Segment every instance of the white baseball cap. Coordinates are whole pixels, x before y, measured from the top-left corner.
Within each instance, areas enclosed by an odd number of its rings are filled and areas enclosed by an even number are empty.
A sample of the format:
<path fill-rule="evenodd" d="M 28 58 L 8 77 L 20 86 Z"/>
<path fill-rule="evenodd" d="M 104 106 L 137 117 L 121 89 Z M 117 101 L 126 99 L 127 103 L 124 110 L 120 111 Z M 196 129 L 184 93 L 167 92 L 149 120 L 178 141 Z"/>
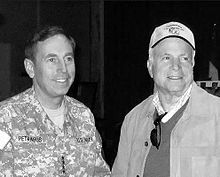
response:
<path fill-rule="evenodd" d="M 154 47 L 161 41 L 166 38 L 173 37 L 177 37 L 182 39 L 189 43 L 195 51 L 195 43 L 194 36 L 192 32 L 189 28 L 182 24 L 178 22 L 168 22 L 170 23 L 166 23 L 160 26 L 156 27 L 151 36 L 149 47 L 149 49 Z"/>

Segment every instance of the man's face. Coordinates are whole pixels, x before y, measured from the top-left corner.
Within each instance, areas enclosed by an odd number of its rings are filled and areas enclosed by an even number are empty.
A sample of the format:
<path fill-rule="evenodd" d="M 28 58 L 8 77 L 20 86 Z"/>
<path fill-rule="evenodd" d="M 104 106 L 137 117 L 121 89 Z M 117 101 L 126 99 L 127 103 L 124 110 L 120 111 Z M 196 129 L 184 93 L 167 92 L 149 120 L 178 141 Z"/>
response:
<path fill-rule="evenodd" d="M 34 67 L 33 66 L 34 72 L 33 82 L 37 94 L 45 97 L 52 98 L 59 97 L 65 95 L 68 91 L 74 80 L 75 74 L 75 68 L 74 55 L 72 47 L 70 42 L 65 36 L 61 35 L 56 35 L 50 38 L 49 38 L 44 41 L 38 43 L 36 47 Z"/>
<path fill-rule="evenodd" d="M 193 74 L 194 58 L 193 49 L 188 43 L 183 40 L 179 38 L 167 38 L 158 43 L 154 48 L 152 52 L 152 58 L 148 60 L 148 69 L 151 76 L 154 80 L 156 87 L 158 91 L 164 94 L 180 96 L 186 91 L 193 80 Z"/>

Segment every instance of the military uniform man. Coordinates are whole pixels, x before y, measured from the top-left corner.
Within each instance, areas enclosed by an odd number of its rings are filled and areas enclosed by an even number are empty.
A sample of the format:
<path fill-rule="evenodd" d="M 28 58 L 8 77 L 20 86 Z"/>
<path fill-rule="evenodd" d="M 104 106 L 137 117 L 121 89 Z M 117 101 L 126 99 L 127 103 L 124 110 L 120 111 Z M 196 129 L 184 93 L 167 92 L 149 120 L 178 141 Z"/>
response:
<path fill-rule="evenodd" d="M 46 27 L 36 32 L 33 36 L 27 43 L 25 51 L 26 58 L 24 62 L 27 73 L 33 80 L 33 86 L 25 91 L 0 103 L 0 133 L 5 138 L 0 144 L 0 176 L 12 177 L 10 176 L 55 177 L 66 176 L 70 177 L 85 176 L 110 176 L 110 172 L 109 167 L 101 155 L 102 146 L 100 136 L 96 129 L 93 115 L 90 110 L 83 104 L 73 98 L 66 95 L 75 77 L 75 68 L 74 57 L 75 41 L 60 27 L 53 26 Z"/>

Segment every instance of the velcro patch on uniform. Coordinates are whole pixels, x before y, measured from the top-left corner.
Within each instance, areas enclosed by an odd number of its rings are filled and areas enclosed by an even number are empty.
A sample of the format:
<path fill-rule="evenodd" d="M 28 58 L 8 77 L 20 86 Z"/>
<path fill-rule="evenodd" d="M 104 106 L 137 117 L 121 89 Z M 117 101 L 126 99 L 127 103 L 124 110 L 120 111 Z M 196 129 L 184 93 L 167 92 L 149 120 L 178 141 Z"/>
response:
<path fill-rule="evenodd" d="M 79 143 L 86 144 L 84 143 L 88 143 L 92 141 L 92 137 L 76 137 L 76 141 Z"/>
<path fill-rule="evenodd" d="M 17 138 L 19 143 L 20 142 L 28 142 L 39 143 L 43 142 L 43 138 L 40 136 L 29 136 L 25 135 L 23 136 L 18 136 Z"/>
<path fill-rule="evenodd" d="M 1 139 L 0 144 L 0 150 L 2 150 L 7 144 L 11 138 L 8 134 L 0 130 L 0 135 Z"/>

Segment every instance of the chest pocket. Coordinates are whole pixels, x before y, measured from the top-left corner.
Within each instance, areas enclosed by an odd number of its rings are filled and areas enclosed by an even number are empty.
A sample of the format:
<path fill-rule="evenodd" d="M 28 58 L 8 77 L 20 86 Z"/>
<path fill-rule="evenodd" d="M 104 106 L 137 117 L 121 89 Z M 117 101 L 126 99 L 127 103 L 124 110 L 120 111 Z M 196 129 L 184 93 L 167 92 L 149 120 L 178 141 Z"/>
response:
<path fill-rule="evenodd" d="M 192 177 L 209 177 L 219 177 L 220 175 L 220 157 L 213 156 L 209 157 L 201 156 L 197 156 L 199 157 L 192 157 Z"/>

